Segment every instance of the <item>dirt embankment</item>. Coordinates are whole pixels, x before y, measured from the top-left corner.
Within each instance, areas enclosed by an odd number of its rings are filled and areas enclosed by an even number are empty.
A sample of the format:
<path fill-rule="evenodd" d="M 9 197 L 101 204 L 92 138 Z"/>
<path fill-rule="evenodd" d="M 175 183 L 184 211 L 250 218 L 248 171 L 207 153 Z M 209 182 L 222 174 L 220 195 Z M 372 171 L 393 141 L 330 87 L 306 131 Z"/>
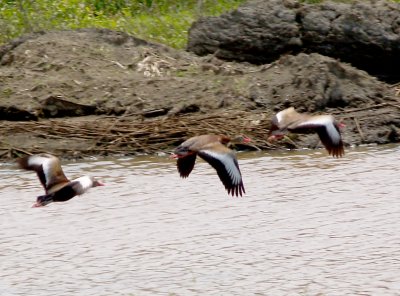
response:
<path fill-rule="evenodd" d="M 253 138 L 255 146 L 261 149 L 273 149 L 294 144 L 283 143 L 273 147 L 266 141 L 270 118 L 273 112 L 288 106 L 295 106 L 300 111 L 333 113 L 347 124 L 342 134 L 347 145 L 396 142 L 400 141 L 400 101 L 396 87 L 381 82 L 364 72 L 331 58 L 316 54 L 285 55 L 272 63 L 258 66 L 245 63 L 225 62 L 212 56 L 199 57 L 187 52 L 174 50 L 161 45 L 152 44 L 125 34 L 108 30 L 86 29 L 73 31 L 43 32 L 17 39 L 0 48 L 0 158 L 13 158 L 25 153 L 49 152 L 66 157 L 79 157 L 91 155 L 153 153 L 170 150 L 188 136 L 205 133 L 245 134 Z M 320 145 L 315 136 L 301 136 L 295 138 L 296 147 L 314 147 Z"/>

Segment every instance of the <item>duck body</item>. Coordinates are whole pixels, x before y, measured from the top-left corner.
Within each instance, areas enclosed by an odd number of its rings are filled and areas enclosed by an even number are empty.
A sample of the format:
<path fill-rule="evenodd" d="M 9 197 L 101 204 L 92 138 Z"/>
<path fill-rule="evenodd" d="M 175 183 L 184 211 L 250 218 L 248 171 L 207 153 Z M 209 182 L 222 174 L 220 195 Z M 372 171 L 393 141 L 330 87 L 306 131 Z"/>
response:
<path fill-rule="evenodd" d="M 248 138 L 243 136 L 233 139 L 226 136 L 209 134 L 211 135 L 201 135 L 190 138 L 182 143 L 175 149 L 173 157 L 177 159 L 177 167 L 181 177 L 186 178 L 189 176 L 194 167 L 197 155 L 211 165 L 216 170 L 219 177 L 229 194 L 233 196 L 242 196 L 245 192 L 242 177 L 236 157 L 235 153 L 226 146 L 230 143 L 239 142 L 249 142 Z"/>
<path fill-rule="evenodd" d="M 45 190 L 45 195 L 37 196 L 37 201 L 32 207 L 39 207 L 44 206 L 52 202 L 64 202 L 76 196 L 84 193 L 91 188 L 104 185 L 103 183 L 90 176 L 84 176 L 71 181 L 67 178 L 62 170 L 60 160 L 55 156 L 48 154 L 36 154 L 38 155 L 27 156 L 17 160 L 19 167 L 26 170 L 30 170 L 36 172 L 41 183 Z"/>
<path fill-rule="evenodd" d="M 311 115 L 297 112 L 293 107 L 291 107 L 277 113 L 271 120 L 271 127 L 268 140 L 274 140 L 282 138 L 288 132 L 303 134 L 317 133 L 322 143 L 330 155 L 337 157 L 342 157 L 344 154 L 344 145 L 342 140 L 340 128 L 344 126 L 342 123 L 338 123 L 332 115 Z"/>

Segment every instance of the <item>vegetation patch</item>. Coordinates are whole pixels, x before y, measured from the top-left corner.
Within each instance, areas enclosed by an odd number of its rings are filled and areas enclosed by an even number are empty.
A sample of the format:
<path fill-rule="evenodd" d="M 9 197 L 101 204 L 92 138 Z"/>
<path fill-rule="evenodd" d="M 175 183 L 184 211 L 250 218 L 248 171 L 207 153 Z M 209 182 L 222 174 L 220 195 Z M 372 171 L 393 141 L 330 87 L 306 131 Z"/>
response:
<path fill-rule="evenodd" d="M 245 0 L 183 0 L 171 1 L 161 0 L 157 1 L 149 0 L 88 0 L 84 1 L 78 0 L 5 0 L 0 2 L 0 44 L 26 33 L 44 30 L 88 28 L 105 28 L 122 31 L 147 40 L 162 43 L 177 48 L 184 48 L 187 42 L 188 30 L 193 21 L 202 16 L 218 15 L 226 11 L 234 9 Z"/>

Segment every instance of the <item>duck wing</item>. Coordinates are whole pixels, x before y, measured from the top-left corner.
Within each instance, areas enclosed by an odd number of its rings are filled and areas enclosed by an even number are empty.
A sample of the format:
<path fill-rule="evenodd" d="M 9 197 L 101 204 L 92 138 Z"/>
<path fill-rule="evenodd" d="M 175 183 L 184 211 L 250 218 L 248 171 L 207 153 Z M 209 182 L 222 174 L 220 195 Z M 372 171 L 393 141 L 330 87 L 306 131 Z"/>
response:
<path fill-rule="evenodd" d="M 44 188 L 47 194 L 54 192 L 58 188 L 62 187 L 69 183 L 69 181 L 62 170 L 60 160 L 55 156 L 48 154 L 38 154 L 24 157 L 17 160 L 19 167 L 26 170 L 31 170 L 36 172 L 40 181 Z"/>
<path fill-rule="evenodd" d="M 322 143 L 325 147 L 329 154 L 335 157 L 340 157 L 344 155 L 344 147 L 343 142 L 341 136 L 340 130 L 334 119 L 332 115 L 321 115 L 311 117 L 307 120 L 299 122 L 291 126 L 287 129 L 293 132 L 301 133 L 312 130 L 318 134 L 320 139 Z"/>
<path fill-rule="evenodd" d="M 181 177 L 183 178 L 187 178 L 193 169 L 195 164 L 196 158 L 196 153 L 191 153 L 193 154 L 188 154 L 187 156 L 183 157 L 177 159 L 177 167 Z"/>
<path fill-rule="evenodd" d="M 337 125 L 332 123 L 331 125 L 323 127 L 318 129 L 317 132 L 322 143 L 325 147 L 329 154 L 333 156 L 334 157 L 342 157 L 344 154 L 344 145 L 341 136 L 340 131 Z"/>
<path fill-rule="evenodd" d="M 219 143 L 214 143 L 209 145 L 198 151 L 198 155 L 212 166 L 216 170 L 219 177 L 229 194 L 233 196 L 241 196 L 245 193 L 245 189 L 243 183 L 242 177 L 236 157 L 233 151 L 223 145 Z"/>

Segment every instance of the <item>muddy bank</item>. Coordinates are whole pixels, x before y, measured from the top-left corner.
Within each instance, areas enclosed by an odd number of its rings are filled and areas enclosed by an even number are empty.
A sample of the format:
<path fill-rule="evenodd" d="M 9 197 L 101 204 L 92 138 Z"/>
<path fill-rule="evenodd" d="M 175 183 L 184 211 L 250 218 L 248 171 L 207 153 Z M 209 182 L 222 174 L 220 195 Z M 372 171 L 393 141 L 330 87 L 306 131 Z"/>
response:
<path fill-rule="evenodd" d="M 112 154 L 126 154 L 167 152 L 186 137 L 201 133 L 245 133 L 254 139 L 254 145 L 262 149 L 278 149 L 282 147 L 293 147 L 292 143 L 282 143 L 277 146 L 270 146 L 266 141 L 271 113 L 289 106 L 295 106 L 300 111 L 333 113 L 347 124 L 342 136 L 347 145 L 358 145 L 364 143 L 386 143 L 399 141 L 400 115 L 400 103 L 396 87 L 382 82 L 364 72 L 334 59 L 317 54 L 285 55 L 269 64 L 259 65 L 223 61 L 211 56 L 199 57 L 190 53 L 147 42 L 122 33 L 106 30 L 87 29 L 72 31 L 42 32 L 16 40 L 0 48 L 0 156 L 4 158 L 45 151 L 69 157 Z M 298 136 L 294 138 L 296 147 L 320 147 L 318 140 L 315 136 Z"/>

